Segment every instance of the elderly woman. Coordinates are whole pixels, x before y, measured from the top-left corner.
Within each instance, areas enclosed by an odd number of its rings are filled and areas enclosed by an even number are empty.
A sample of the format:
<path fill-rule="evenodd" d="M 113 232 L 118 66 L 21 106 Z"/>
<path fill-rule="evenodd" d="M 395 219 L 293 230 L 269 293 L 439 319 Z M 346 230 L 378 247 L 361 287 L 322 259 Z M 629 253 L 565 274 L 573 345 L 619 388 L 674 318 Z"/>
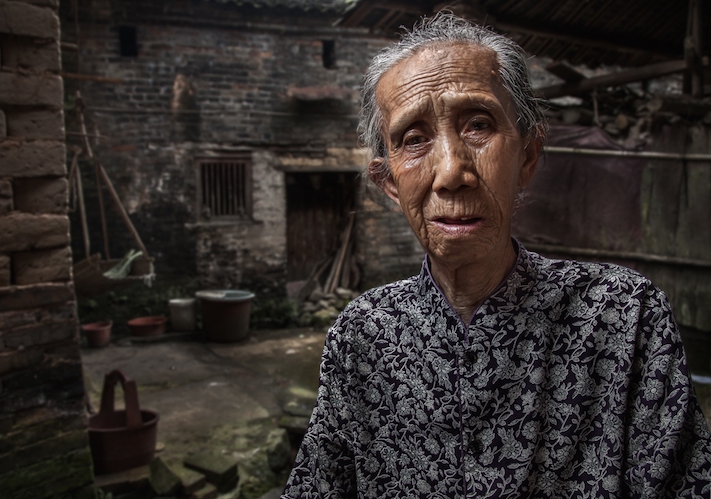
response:
<path fill-rule="evenodd" d="M 510 221 L 517 195 L 535 172 L 546 127 L 529 84 L 523 51 L 506 38 L 447 14 L 424 22 L 374 60 L 365 78 L 362 135 L 374 154 L 368 174 L 401 209 L 427 254 L 420 275 L 366 292 L 346 308 L 329 332 L 324 351 L 318 401 L 283 497 L 289 498 L 344 497 L 375 498 L 490 498 L 711 497 L 711 438 L 692 388 L 677 327 L 664 294 L 642 276 L 613 265 L 550 260 L 528 251 L 510 236 Z"/>

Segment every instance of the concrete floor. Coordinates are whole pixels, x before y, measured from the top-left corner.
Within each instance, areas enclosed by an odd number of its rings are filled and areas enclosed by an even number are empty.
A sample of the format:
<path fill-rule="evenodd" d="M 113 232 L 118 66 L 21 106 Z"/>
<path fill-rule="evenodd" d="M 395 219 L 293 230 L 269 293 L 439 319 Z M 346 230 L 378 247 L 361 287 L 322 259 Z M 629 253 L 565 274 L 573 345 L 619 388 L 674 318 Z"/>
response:
<path fill-rule="evenodd" d="M 307 400 L 317 391 L 319 365 L 326 331 L 310 328 L 251 332 L 249 341 L 230 344 L 206 343 L 197 335 L 166 335 L 150 341 L 134 341 L 124 338 L 103 348 L 82 350 L 85 383 L 93 409 L 99 411 L 104 375 L 114 369 L 120 369 L 138 384 L 140 408 L 157 411 L 160 417 L 158 428 L 159 455 L 167 462 L 178 462 L 189 453 L 213 452 L 234 457 L 238 461 L 263 445 L 269 431 L 278 428 L 283 405 L 293 400 L 295 392 Z M 116 408 L 122 408 L 122 391 L 116 389 Z M 286 477 L 270 478 L 277 481 Z"/>

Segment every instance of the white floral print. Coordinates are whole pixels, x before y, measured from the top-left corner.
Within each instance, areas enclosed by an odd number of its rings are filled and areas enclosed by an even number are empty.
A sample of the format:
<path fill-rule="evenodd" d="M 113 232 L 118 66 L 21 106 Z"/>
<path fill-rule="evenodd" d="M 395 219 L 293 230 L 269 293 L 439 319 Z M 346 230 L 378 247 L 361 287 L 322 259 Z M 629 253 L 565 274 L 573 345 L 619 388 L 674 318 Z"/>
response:
<path fill-rule="evenodd" d="M 283 498 L 601 498 L 711 497 L 711 437 L 693 393 L 678 330 L 665 295 L 645 278 L 627 269 L 611 265 L 548 260 L 518 245 L 518 262 L 508 279 L 478 308 L 468 325 L 463 323 L 432 281 L 426 259 L 420 275 L 366 292 L 347 307 L 330 330 L 324 350 L 318 401 Z"/>

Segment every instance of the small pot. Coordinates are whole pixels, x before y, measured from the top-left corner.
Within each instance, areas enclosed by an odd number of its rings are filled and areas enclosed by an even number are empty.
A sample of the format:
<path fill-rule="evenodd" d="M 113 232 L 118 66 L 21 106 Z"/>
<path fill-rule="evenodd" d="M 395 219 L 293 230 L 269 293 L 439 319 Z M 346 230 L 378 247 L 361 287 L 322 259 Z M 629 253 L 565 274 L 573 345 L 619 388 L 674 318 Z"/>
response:
<path fill-rule="evenodd" d="M 173 331 L 193 331 L 196 326 L 196 305 L 195 307 L 196 300 L 193 298 L 178 298 L 169 300 L 169 306 L 171 318 L 171 326 Z"/>
<path fill-rule="evenodd" d="M 82 325 L 81 327 L 87 339 L 88 346 L 92 348 L 97 348 L 105 346 L 110 342 L 111 332 L 113 321 L 101 321 Z"/>
<path fill-rule="evenodd" d="M 139 317 L 128 321 L 128 325 L 133 336 L 156 336 L 164 333 L 167 321 L 166 316 L 148 316 L 146 317 Z"/>

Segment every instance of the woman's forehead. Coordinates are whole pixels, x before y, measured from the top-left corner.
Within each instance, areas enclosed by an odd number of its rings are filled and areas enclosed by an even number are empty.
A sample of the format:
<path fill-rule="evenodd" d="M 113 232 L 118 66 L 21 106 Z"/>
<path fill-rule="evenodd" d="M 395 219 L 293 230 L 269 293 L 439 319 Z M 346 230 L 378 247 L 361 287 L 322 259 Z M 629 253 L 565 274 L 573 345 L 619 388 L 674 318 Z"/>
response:
<path fill-rule="evenodd" d="M 392 114 L 416 112 L 414 108 L 424 105 L 424 101 L 443 98 L 453 104 L 464 104 L 471 98 L 496 107 L 501 107 L 506 114 L 513 112 L 512 100 L 500 81 L 498 74 L 498 60 L 495 52 L 490 49 L 471 44 L 453 43 L 428 47 L 401 61 L 383 75 L 378 85 L 376 96 L 385 120 L 389 121 Z M 512 116 L 515 122 L 515 111 Z"/>

